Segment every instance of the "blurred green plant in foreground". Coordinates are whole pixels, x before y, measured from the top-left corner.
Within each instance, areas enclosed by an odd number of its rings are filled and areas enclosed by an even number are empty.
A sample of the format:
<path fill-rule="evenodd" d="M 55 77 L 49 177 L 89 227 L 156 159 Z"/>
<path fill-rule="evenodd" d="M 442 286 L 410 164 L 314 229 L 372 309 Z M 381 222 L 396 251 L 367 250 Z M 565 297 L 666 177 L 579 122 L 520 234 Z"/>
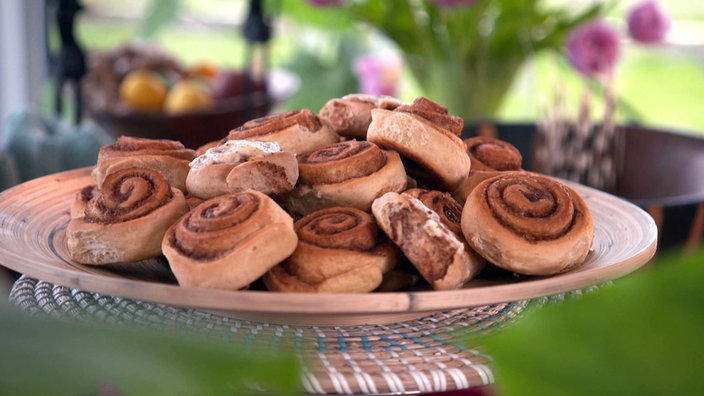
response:
<path fill-rule="evenodd" d="M 247 348 L 211 339 L 207 335 L 177 334 L 175 330 L 157 331 L 104 323 L 69 323 L 65 321 L 31 317 L 0 302 L 0 393 L 12 395 L 240 395 L 268 393 L 278 395 L 291 395 L 300 393 L 299 360 L 292 352 L 285 352 Z"/>
<path fill-rule="evenodd" d="M 493 366 L 499 395 L 704 395 L 704 337 L 704 317 L 702 310 L 704 303 L 704 249 L 688 257 L 669 253 L 659 258 L 654 264 L 594 292 L 561 304 L 549 305 L 529 311 L 503 332 L 469 341 L 486 348 L 494 360 Z"/>
<path fill-rule="evenodd" d="M 678 252 L 668 252 L 643 269 L 593 291 L 560 303 L 536 304 L 501 332 L 468 336 L 464 343 L 482 348 L 492 357 L 497 393 L 502 396 L 523 395 L 704 395 L 704 380 L 701 374 L 704 367 L 704 317 L 701 312 L 704 305 L 704 249 L 693 255 L 685 257 Z M 255 394 L 293 395 L 301 391 L 300 374 L 301 364 L 293 349 L 247 346 L 221 339 L 204 329 L 200 332 L 136 328 L 106 323 L 69 323 L 64 320 L 34 318 L 0 302 L 0 394 L 200 395 Z"/>

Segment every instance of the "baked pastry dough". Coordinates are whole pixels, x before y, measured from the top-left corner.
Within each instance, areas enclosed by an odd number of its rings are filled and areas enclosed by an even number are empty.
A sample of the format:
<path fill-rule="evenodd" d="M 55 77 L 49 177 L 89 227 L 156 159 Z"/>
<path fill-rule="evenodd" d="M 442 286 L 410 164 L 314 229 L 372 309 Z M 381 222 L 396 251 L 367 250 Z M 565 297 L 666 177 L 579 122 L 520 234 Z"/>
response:
<path fill-rule="evenodd" d="M 374 144 L 366 141 L 349 140 L 323 147 L 307 154 L 298 157 L 299 171 L 299 183 L 283 202 L 292 213 L 301 216 L 320 209 L 337 206 L 353 207 L 365 211 L 369 211 L 373 200 L 389 191 L 401 192 L 406 188 L 407 176 L 398 153 L 388 150 L 382 150 Z"/>
<path fill-rule="evenodd" d="M 454 193 L 454 197 L 461 203 L 465 202 L 466 198 L 474 187 L 484 180 L 498 175 L 502 172 L 521 170 L 522 162 L 522 156 L 519 150 L 514 146 L 507 142 L 496 138 L 484 136 L 477 136 L 466 139 L 463 141 L 471 161 L 471 169 L 467 178 Z"/>
<path fill-rule="evenodd" d="M 180 142 L 172 140 L 163 140 L 121 136 L 112 144 L 100 148 L 96 166 L 92 172 L 97 185 L 101 185 L 107 175 L 116 170 L 133 167 L 145 167 L 157 170 L 165 176 L 171 185 L 185 192 L 185 182 L 189 169 L 189 164 L 196 156 L 195 150 L 188 149 Z"/>
<path fill-rule="evenodd" d="M 475 252 L 466 241 L 463 234 L 461 225 L 462 207 L 449 193 L 437 190 L 430 190 L 419 188 L 413 188 L 406 191 L 402 194 L 411 196 L 421 201 L 424 205 L 437 214 L 441 221 L 449 230 L 455 234 L 458 240 L 464 244 L 470 259 L 471 271 L 474 274 L 478 274 L 484 267 L 486 263 L 485 259 Z"/>
<path fill-rule="evenodd" d="M 85 212 L 85 208 L 91 199 L 98 194 L 99 190 L 98 185 L 88 185 L 77 192 L 75 195 L 70 208 L 70 218 L 78 218 L 83 217 Z"/>
<path fill-rule="evenodd" d="M 372 109 L 372 120 L 367 133 L 367 140 L 383 148 L 397 151 L 404 157 L 407 173 L 429 188 L 454 191 L 468 175 L 470 168 L 470 161 L 463 143 L 459 136 L 463 126 L 462 119 L 448 114 L 447 109 L 424 98 L 418 98 L 409 106 L 399 106 L 394 110 Z"/>
<path fill-rule="evenodd" d="M 293 219 L 267 195 L 256 191 L 248 191 L 223 195 L 204 201 L 182 217 L 166 231 L 162 243 L 162 249 L 179 284 L 185 287 L 238 290 L 248 286 L 290 255 L 296 247 L 298 238 L 293 228 Z"/>
<path fill-rule="evenodd" d="M 294 227 L 298 236 L 298 245 L 293 254 L 280 265 L 271 269 L 263 279 L 268 289 L 276 291 L 329 293 L 352 292 L 371 292 L 381 284 L 384 274 L 396 265 L 397 257 L 393 245 L 384 234 L 380 232 L 373 217 L 369 214 L 357 209 L 346 207 L 336 207 L 316 211 L 296 221 Z"/>
<path fill-rule="evenodd" d="M 436 190 L 429 190 L 421 188 L 411 188 L 402 193 L 418 199 L 427 207 L 437 213 L 443 223 L 453 232 L 459 236 L 463 237 L 461 225 L 462 206 L 447 192 Z"/>
<path fill-rule="evenodd" d="M 186 184 L 188 192 L 198 198 L 207 199 L 220 195 L 252 189 L 267 194 L 278 194 L 291 191 L 298 180 L 298 164 L 294 153 L 280 151 L 279 145 L 274 142 L 262 142 L 242 140 L 230 140 L 210 149 L 204 154 L 199 156 L 190 163 L 190 170 L 186 179 Z"/>
<path fill-rule="evenodd" d="M 388 193 L 375 200 L 372 206 L 372 212 L 379 226 L 400 249 L 421 275 L 435 290 L 448 290 L 461 288 L 465 283 L 476 275 L 483 265 L 474 262 L 474 257 L 467 251 L 465 243 L 461 240 L 445 225 L 437 214 L 426 206 L 419 200 L 407 194 Z"/>
<path fill-rule="evenodd" d="M 237 128 L 230 131 L 227 136 L 221 143 L 227 140 L 249 140 L 273 142 L 278 143 L 282 151 L 287 151 L 299 155 L 312 151 L 320 147 L 339 141 L 339 137 L 326 122 L 322 122 L 320 118 L 308 109 L 301 109 L 266 116 L 249 121 Z"/>
<path fill-rule="evenodd" d="M 338 98 L 329 100 L 319 112 L 319 117 L 326 121 L 338 135 L 349 138 L 366 139 L 367 131 L 368 127 L 371 122 L 371 109 L 379 108 L 391 110 L 403 104 L 397 99 L 389 96 L 360 94 L 351 94 Z"/>
<path fill-rule="evenodd" d="M 110 173 L 105 179 L 99 190 L 90 191 L 91 198 L 83 204 L 82 217 L 78 211 L 68 224 L 66 230 L 68 251 L 72 259 L 83 264 L 104 264 L 133 262 L 161 255 L 161 240 L 167 228 L 188 210 L 185 198 L 181 191 L 170 186 L 165 177 L 158 171 L 148 168 L 126 168 Z M 76 199 L 83 199 L 87 196 L 79 194 Z"/>
<path fill-rule="evenodd" d="M 503 269 L 526 275 L 552 275 L 577 267 L 583 263 L 593 242 L 594 230 L 592 215 L 583 198 L 569 186 L 553 178 L 528 172 L 508 172 L 482 182 L 471 192 L 464 206 L 461 221 L 463 232 L 470 245 L 490 262 Z"/>

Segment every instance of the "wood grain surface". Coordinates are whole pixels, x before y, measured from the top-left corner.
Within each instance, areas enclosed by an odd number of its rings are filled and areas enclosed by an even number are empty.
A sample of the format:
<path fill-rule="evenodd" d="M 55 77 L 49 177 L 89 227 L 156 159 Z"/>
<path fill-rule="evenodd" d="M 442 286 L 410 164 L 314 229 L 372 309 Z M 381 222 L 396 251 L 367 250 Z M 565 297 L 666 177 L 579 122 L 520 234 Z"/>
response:
<path fill-rule="evenodd" d="M 583 266 L 566 273 L 549 277 L 480 276 L 460 290 L 450 291 L 415 290 L 411 291 L 323 295 L 282 293 L 258 290 L 234 291 L 185 288 L 177 285 L 164 260 L 158 259 L 137 263 L 107 266 L 88 266 L 72 262 L 68 255 L 64 230 L 69 220 L 69 209 L 75 193 L 81 188 L 93 182 L 89 167 L 37 178 L 0 193 L 0 264 L 16 271 L 41 280 L 76 289 L 144 301 L 216 311 L 238 318 L 264 322 L 318 325 L 346 325 L 388 323 L 424 316 L 428 313 L 539 297 L 592 286 L 627 275 L 647 264 L 656 252 L 657 229 L 654 221 L 647 213 L 631 203 L 603 192 L 579 185 L 571 184 L 586 200 L 595 219 L 595 237 L 592 249 Z"/>

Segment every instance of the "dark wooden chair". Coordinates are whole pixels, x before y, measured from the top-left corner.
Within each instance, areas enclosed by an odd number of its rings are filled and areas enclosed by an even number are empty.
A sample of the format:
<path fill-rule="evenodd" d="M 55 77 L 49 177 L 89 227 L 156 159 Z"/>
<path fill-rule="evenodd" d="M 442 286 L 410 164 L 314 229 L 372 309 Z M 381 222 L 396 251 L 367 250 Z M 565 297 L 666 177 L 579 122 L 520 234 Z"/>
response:
<path fill-rule="evenodd" d="M 683 248 L 687 252 L 692 252 L 700 247 L 704 230 L 704 137 L 678 132 L 632 125 L 623 125 L 618 127 L 617 133 L 622 140 L 622 165 L 616 177 L 616 184 L 614 190 L 609 192 L 628 200 L 650 213 L 658 226 L 660 251 L 676 247 Z M 467 126 L 464 137 L 481 134 L 492 135 L 513 144 L 523 153 L 525 169 L 534 170 L 534 143 L 536 139 L 537 131 L 535 124 L 504 124 L 488 125 Z"/>

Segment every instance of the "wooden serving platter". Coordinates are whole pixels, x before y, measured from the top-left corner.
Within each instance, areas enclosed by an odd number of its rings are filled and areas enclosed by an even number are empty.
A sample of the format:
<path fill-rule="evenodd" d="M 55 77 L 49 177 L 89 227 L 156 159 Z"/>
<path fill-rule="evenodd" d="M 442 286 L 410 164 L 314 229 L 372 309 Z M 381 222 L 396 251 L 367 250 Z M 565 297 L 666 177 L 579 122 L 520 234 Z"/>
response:
<path fill-rule="evenodd" d="M 185 288 L 175 283 L 164 260 L 158 260 L 113 266 L 89 266 L 71 262 L 66 246 L 65 228 L 69 220 L 69 210 L 76 191 L 94 182 L 90 175 L 91 168 L 82 168 L 32 180 L 0 193 L 0 265 L 41 280 L 76 289 L 150 302 L 215 311 L 237 318 L 269 323 L 316 325 L 355 325 L 389 323 L 421 317 L 429 313 L 540 297 L 592 286 L 627 275 L 645 265 L 655 254 L 657 242 L 657 228 L 651 217 L 635 205 L 609 194 L 587 187 L 570 183 L 585 199 L 594 215 L 595 237 L 592 249 L 583 266 L 558 276 L 517 278 L 508 276 L 480 277 L 470 282 L 462 290 L 448 291 L 421 290 L 359 294 L 309 294 L 283 293 L 260 290 L 234 291 Z"/>

